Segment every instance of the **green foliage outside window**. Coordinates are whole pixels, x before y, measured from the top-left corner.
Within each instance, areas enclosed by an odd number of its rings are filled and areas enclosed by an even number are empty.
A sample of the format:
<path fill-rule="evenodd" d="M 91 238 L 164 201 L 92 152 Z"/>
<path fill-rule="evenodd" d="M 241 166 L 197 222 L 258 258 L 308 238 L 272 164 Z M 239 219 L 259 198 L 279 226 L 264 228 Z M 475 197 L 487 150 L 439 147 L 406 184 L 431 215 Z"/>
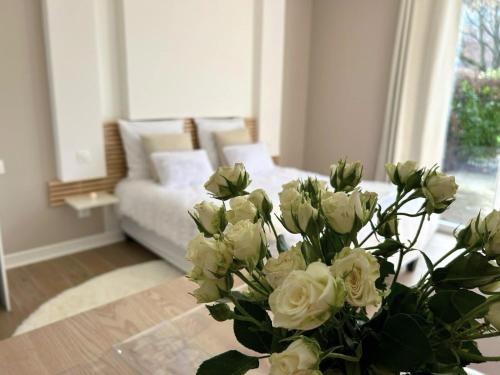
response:
<path fill-rule="evenodd" d="M 458 78 L 452 105 L 452 115 L 449 133 L 449 138 L 455 146 L 450 150 L 457 162 L 480 162 L 495 158 L 500 148 L 500 79 L 462 77 Z"/>

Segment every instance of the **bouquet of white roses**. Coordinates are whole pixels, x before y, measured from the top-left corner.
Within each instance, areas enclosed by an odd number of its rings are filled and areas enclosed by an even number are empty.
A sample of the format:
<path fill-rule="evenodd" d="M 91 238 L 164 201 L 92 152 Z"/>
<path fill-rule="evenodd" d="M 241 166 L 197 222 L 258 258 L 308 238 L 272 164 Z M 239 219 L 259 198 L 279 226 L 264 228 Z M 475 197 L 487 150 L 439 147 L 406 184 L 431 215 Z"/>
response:
<path fill-rule="evenodd" d="M 198 374 L 242 374 L 259 366 L 259 359 L 269 358 L 271 374 L 353 374 L 465 374 L 464 369 L 469 363 L 496 360 L 500 357 L 484 357 L 478 349 L 476 339 L 500 335 L 500 212 L 494 211 L 485 217 L 477 216 L 465 227 L 455 233 L 456 246 L 434 264 L 423 251 L 415 247 L 423 225 L 430 215 L 443 212 L 454 201 L 457 188 L 453 177 L 438 172 L 436 168 L 417 168 L 413 161 L 385 165 L 388 175 L 396 190 L 395 201 L 383 210 L 378 203 L 376 194 L 358 188 L 362 175 L 362 164 L 341 161 L 331 167 L 330 185 L 312 178 L 286 183 L 279 195 L 281 214 L 276 217 L 287 231 L 301 235 L 302 241 L 289 246 L 282 235 L 278 235 L 273 222 L 273 204 L 263 190 L 245 191 L 251 181 L 242 164 L 219 168 L 205 185 L 210 194 L 223 203 L 202 202 L 190 213 L 200 232 L 189 244 L 186 257 L 195 265 L 188 276 L 200 287 L 193 292 L 199 303 L 215 302 L 207 307 L 212 317 L 218 321 L 233 320 L 235 337 L 243 346 L 263 355 L 251 356 L 232 350 L 206 361 L 199 367 Z M 427 272 L 414 287 L 407 287 L 397 282 L 404 255 L 418 251 L 426 262 Z M 397 227 L 402 216 L 415 218 L 415 238 L 401 238 Z M 249 287 L 244 293 L 232 289 L 235 276 Z M 417 212 L 408 212 L 408 202 L 419 199 L 422 203 Z M 271 249 L 267 238 L 275 238 L 276 249 Z"/>

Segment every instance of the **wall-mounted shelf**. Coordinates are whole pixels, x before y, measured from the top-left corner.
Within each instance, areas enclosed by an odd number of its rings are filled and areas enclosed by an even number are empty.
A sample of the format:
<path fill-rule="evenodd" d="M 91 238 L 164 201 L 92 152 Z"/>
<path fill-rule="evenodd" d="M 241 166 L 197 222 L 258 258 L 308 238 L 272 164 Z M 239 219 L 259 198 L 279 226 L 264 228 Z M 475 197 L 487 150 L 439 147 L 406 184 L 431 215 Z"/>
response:
<path fill-rule="evenodd" d="M 64 199 L 65 203 L 77 211 L 79 217 L 88 217 L 92 208 L 104 207 L 116 204 L 120 201 L 115 195 L 105 192 L 95 192 L 93 193 L 83 194 L 79 195 L 71 196 Z"/>

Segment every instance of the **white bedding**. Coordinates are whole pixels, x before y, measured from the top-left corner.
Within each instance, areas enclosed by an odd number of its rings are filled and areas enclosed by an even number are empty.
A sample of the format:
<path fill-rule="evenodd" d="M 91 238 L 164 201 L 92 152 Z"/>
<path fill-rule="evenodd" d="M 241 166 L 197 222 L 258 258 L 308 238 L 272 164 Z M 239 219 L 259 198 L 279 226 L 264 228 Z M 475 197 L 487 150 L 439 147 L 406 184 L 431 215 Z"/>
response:
<path fill-rule="evenodd" d="M 117 185 L 116 192 L 119 198 L 119 213 L 133 220 L 142 227 L 157 234 L 175 244 L 181 249 L 185 249 L 189 241 L 197 232 L 195 225 L 187 213 L 194 205 L 202 200 L 211 200 L 202 186 L 192 186 L 181 189 L 164 187 L 151 180 L 136 180 L 124 179 Z M 284 183 L 294 179 L 314 176 L 320 179 L 327 179 L 327 177 L 292 168 L 277 167 L 273 170 L 252 176 L 252 182 L 248 189 L 264 188 L 273 202 L 275 208 L 274 212 L 279 213 L 279 205 L 278 194 L 281 190 Z M 395 191 L 394 186 L 387 183 L 371 181 L 362 182 L 362 189 L 376 192 L 379 196 L 379 202 L 383 208 L 388 206 L 392 202 Z M 415 218 L 404 217 L 400 222 L 399 228 L 402 238 L 412 239 L 418 223 Z M 430 223 L 425 226 L 418 245 L 423 246 L 435 229 L 435 223 Z M 285 234 L 290 245 L 299 240 L 299 236 L 286 233 L 280 224 L 276 222 L 277 231 Z M 408 212 L 414 212 L 422 204 L 418 200 L 411 202 L 408 206 Z M 365 231 L 370 230 L 366 226 Z M 362 232 L 360 238 L 364 237 Z"/>

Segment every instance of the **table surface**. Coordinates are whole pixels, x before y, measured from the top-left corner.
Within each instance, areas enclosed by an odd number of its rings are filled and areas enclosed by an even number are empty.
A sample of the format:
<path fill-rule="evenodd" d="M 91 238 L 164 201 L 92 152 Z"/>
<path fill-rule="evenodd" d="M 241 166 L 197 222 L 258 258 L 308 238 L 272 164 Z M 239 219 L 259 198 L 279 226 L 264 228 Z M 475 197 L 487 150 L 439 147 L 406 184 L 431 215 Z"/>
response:
<path fill-rule="evenodd" d="M 184 277 L 182 277 L 147 290 L 32 331 L 25 334 L 0 341 L 0 374 L 58 374 L 62 373 L 81 374 L 89 373 L 118 374 L 134 374 L 135 372 L 116 355 L 113 346 L 161 322 L 175 317 L 196 307 L 195 299 L 189 294 L 195 286 Z"/>
<path fill-rule="evenodd" d="M 144 291 L 15 337 L 0 341 L 0 374 L 22 375 L 27 374 L 62 374 L 66 375 L 93 374 L 119 375 L 138 374 L 117 353 L 114 346 L 167 320 L 174 319 L 180 320 L 192 311 L 200 311 L 194 299 L 189 293 L 194 289 L 195 285 L 185 278 L 185 276 Z M 223 328 L 226 323 L 220 323 L 208 318 L 201 323 L 208 325 L 204 329 L 201 338 L 205 346 L 210 345 L 215 354 L 233 348 L 240 350 L 235 344 L 231 326 Z M 269 366 L 261 360 L 261 367 L 251 374 L 266 374 Z M 472 370 L 470 374 L 481 374 Z"/>

